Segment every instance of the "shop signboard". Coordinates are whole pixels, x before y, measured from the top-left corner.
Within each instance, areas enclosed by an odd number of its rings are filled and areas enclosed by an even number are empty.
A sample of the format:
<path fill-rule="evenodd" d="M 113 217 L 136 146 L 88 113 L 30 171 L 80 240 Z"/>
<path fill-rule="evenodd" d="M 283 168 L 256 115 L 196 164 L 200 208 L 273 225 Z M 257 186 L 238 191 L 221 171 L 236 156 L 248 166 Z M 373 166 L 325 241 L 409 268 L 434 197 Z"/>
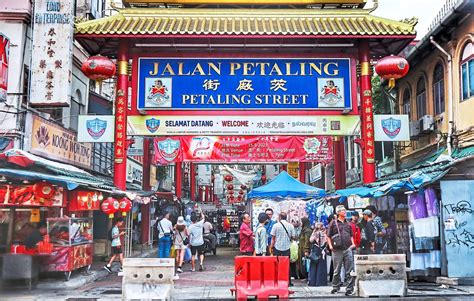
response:
<path fill-rule="evenodd" d="M 466 264 L 466 259 L 471 258 L 474 252 L 474 180 L 458 180 L 454 181 L 440 181 L 442 205 L 441 216 L 444 223 L 444 236 L 446 252 L 448 277 L 474 277 L 474 266 L 471 264 Z"/>
<path fill-rule="evenodd" d="M 309 175 L 310 183 L 313 183 L 321 179 L 322 177 L 322 165 L 318 163 L 319 164 L 317 164 L 309 170 Z"/>
<path fill-rule="evenodd" d="M 0 185 L 0 207 L 5 206 L 28 207 L 63 207 L 64 190 L 63 187 L 51 185 L 45 182 L 39 182 L 39 183 L 28 185 Z"/>
<path fill-rule="evenodd" d="M 149 184 L 150 182 L 150 187 L 154 188 L 157 187 L 158 183 L 157 176 L 157 167 L 153 165 L 150 165 L 150 179 Z"/>
<path fill-rule="evenodd" d="M 143 166 L 129 158 L 127 160 L 127 177 L 126 181 L 132 183 L 137 183 L 141 185 L 143 180 Z"/>
<path fill-rule="evenodd" d="M 199 162 L 263 162 L 314 161 L 332 161 L 332 138 L 328 136 L 172 136 L 155 138 L 154 142 L 155 152 L 155 161 L 160 164 L 168 164 L 174 162 L 186 161 Z"/>
<path fill-rule="evenodd" d="M 288 162 L 287 167 L 287 171 L 289 175 L 296 179 L 299 179 L 299 162 Z"/>
<path fill-rule="evenodd" d="M 352 67 L 350 58 L 143 58 L 138 58 L 137 109 L 142 110 L 294 110 L 341 110 L 352 107 L 351 94 L 351 73 Z"/>
<path fill-rule="evenodd" d="M 150 136 L 172 136 L 205 135 L 213 136 L 224 135 L 247 135 L 318 135 L 347 136 L 356 135 L 359 131 L 360 117 L 347 115 L 341 116 L 300 116 L 296 117 L 291 115 L 280 116 L 178 116 L 146 115 L 148 116 L 128 116 L 128 125 L 129 135 Z"/>
<path fill-rule="evenodd" d="M 0 102 L 6 102 L 7 100 L 8 75 L 9 59 L 9 52 L 10 42 L 8 38 L 0 32 Z"/>
<path fill-rule="evenodd" d="M 100 201 L 99 199 L 102 194 L 95 191 L 72 191 L 70 194 L 70 198 L 68 204 L 69 208 L 68 209 L 73 212 L 76 211 L 85 211 L 100 210 Z"/>
<path fill-rule="evenodd" d="M 142 137 L 133 137 L 133 143 L 130 144 L 127 150 L 127 156 L 143 156 L 144 154 L 143 146 L 144 140 L 144 138 Z"/>
<path fill-rule="evenodd" d="M 89 169 L 91 164 L 92 148 L 92 143 L 81 143 L 77 142 L 77 137 L 75 133 L 64 128 L 58 125 L 41 118 L 37 116 L 33 115 L 32 120 L 31 143 L 29 151 L 34 154 L 54 160 Z"/>
<path fill-rule="evenodd" d="M 69 0 L 35 0 L 34 3 L 32 57 L 31 70 L 31 88 L 30 103 L 34 106 L 68 106 L 70 102 L 72 82 L 72 57 L 73 35 L 74 16 L 73 12 L 75 1 Z"/>
<path fill-rule="evenodd" d="M 78 117 L 78 142 L 114 142 L 115 123 L 115 119 L 113 115 L 82 115 Z"/>
<path fill-rule="evenodd" d="M 374 141 L 410 141 L 409 124 L 409 119 L 408 115 L 374 115 Z"/>

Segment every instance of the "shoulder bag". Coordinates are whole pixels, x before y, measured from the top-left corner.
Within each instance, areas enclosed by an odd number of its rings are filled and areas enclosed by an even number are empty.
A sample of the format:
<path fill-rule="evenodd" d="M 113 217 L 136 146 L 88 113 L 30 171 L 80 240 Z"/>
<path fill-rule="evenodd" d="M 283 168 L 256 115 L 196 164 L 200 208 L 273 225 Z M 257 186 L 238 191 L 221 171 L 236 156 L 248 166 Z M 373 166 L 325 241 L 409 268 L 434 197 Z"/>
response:
<path fill-rule="evenodd" d="M 180 231 L 177 231 L 179 235 L 180 236 L 182 241 L 185 246 L 188 245 L 189 245 L 189 237 L 186 237 L 184 240 L 183 238 Z"/>
<path fill-rule="evenodd" d="M 319 231 L 319 240 L 317 245 L 316 243 L 312 245 L 310 253 L 308 258 L 311 262 L 315 263 L 322 257 L 323 249 L 322 249 L 320 244 L 321 240 L 321 234 Z"/>
<path fill-rule="evenodd" d="M 171 233 L 165 233 L 163 229 L 161 224 L 161 220 L 160 219 L 159 226 L 160 227 L 164 237 L 170 237 L 171 239 Z"/>
<path fill-rule="evenodd" d="M 336 226 L 337 230 L 338 233 L 334 235 L 331 237 L 332 243 L 334 249 L 343 249 L 343 242 L 342 237 L 338 226 L 338 222 L 336 219 L 334 222 Z"/>

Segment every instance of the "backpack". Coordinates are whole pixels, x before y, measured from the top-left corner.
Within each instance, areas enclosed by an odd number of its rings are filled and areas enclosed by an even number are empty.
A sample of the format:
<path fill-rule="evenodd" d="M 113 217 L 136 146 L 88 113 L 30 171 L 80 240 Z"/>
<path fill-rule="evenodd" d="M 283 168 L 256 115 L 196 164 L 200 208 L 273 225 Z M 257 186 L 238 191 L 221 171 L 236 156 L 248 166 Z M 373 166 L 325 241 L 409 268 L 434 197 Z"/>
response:
<path fill-rule="evenodd" d="M 107 237 L 109 241 L 112 241 L 113 239 L 113 235 L 112 234 L 113 226 L 108 232 L 108 233 Z"/>

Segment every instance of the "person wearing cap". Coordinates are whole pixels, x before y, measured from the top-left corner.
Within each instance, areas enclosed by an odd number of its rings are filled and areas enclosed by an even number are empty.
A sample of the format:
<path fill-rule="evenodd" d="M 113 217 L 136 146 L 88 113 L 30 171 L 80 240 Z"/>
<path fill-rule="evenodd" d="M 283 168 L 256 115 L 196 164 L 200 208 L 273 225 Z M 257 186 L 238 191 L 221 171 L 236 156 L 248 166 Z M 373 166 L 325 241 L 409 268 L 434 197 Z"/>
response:
<path fill-rule="evenodd" d="M 177 270 L 178 273 L 182 273 L 182 267 L 185 253 L 188 245 L 184 243 L 189 241 L 189 234 L 186 226 L 185 221 L 183 216 L 178 216 L 177 223 L 174 228 L 174 244 L 176 260 Z"/>
<path fill-rule="evenodd" d="M 268 223 L 268 219 L 269 219 L 266 213 L 262 212 L 258 215 L 258 218 L 259 224 L 255 232 L 255 243 L 253 256 L 266 256 L 267 254 L 267 240 L 268 242 L 266 227 L 265 229 L 265 224 Z"/>
<path fill-rule="evenodd" d="M 327 235 L 327 241 L 329 249 L 332 251 L 332 257 L 334 269 L 333 278 L 333 288 L 330 294 L 336 294 L 342 285 L 340 274 L 343 265 L 344 266 L 345 274 L 344 279 L 347 284 L 345 296 L 349 296 L 354 294 L 354 290 L 355 278 L 350 274 L 353 270 L 353 256 L 352 251 L 355 247 L 352 229 L 350 225 L 346 220 L 346 208 L 342 205 L 338 205 L 336 208 L 337 219 L 333 220 L 329 225 Z"/>
<path fill-rule="evenodd" d="M 351 220 L 350 224 L 353 232 L 354 242 L 356 249 L 360 248 L 361 238 L 361 231 L 359 219 L 359 214 L 357 211 L 353 211 L 351 216 Z"/>
<path fill-rule="evenodd" d="M 375 241 L 376 237 L 375 235 L 376 231 L 373 222 L 372 218 L 373 214 L 371 210 L 367 209 L 363 211 L 363 222 L 361 232 L 361 245 L 360 254 L 364 255 L 373 254 L 375 253 Z"/>

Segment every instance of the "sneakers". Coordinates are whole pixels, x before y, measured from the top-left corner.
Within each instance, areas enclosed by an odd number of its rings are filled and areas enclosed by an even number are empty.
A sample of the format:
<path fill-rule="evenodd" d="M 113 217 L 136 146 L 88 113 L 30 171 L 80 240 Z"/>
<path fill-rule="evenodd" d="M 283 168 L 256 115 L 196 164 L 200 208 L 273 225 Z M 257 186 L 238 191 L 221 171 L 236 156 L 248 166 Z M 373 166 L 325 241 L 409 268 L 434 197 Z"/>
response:
<path fill-rule="evenodd" d="M 174 275 L 173 278 L 173 280 L 179 280 L 179 276 L 178 275 Z"/>
<path fill-rule="evenodd" d="M 191 268 L 190 270 L 191 272 L 195 272 L 195 268 Z"/>
<path fill-rule="evenodd" d="M 119 272 L 123 272 L 123 270 L 122 265 L 119 269 Z"/>
<path fill-rule="evenodd" d="M 109 274 L 113 272 L 112 271 L 110 267 L 106 265 L 103 267 L 103 268 L 108 271 Z"/>
<path fill-rule="evenodd" d="M 202 272 L 204 270 L 203 265 L 200 265 L 199 270 L 200 271 Z"/>
<path fill-rule="evenodd" d="M 177 270 L 178 273 L 183 273 L 182 268 L 180 267 L 178 267 Z"/>
<path fill-rule="evenodd" d="M 335 294 L 339 292 L 339 289 L 334 288 L 331 290 L 331 294 Z"/>
<path fill-rule="evenodd" d="M 354 291 L 352 290 L 348 290 L 350 291 L 346 291 L 345 296 L 350 296 L 354 295 Z"/>

